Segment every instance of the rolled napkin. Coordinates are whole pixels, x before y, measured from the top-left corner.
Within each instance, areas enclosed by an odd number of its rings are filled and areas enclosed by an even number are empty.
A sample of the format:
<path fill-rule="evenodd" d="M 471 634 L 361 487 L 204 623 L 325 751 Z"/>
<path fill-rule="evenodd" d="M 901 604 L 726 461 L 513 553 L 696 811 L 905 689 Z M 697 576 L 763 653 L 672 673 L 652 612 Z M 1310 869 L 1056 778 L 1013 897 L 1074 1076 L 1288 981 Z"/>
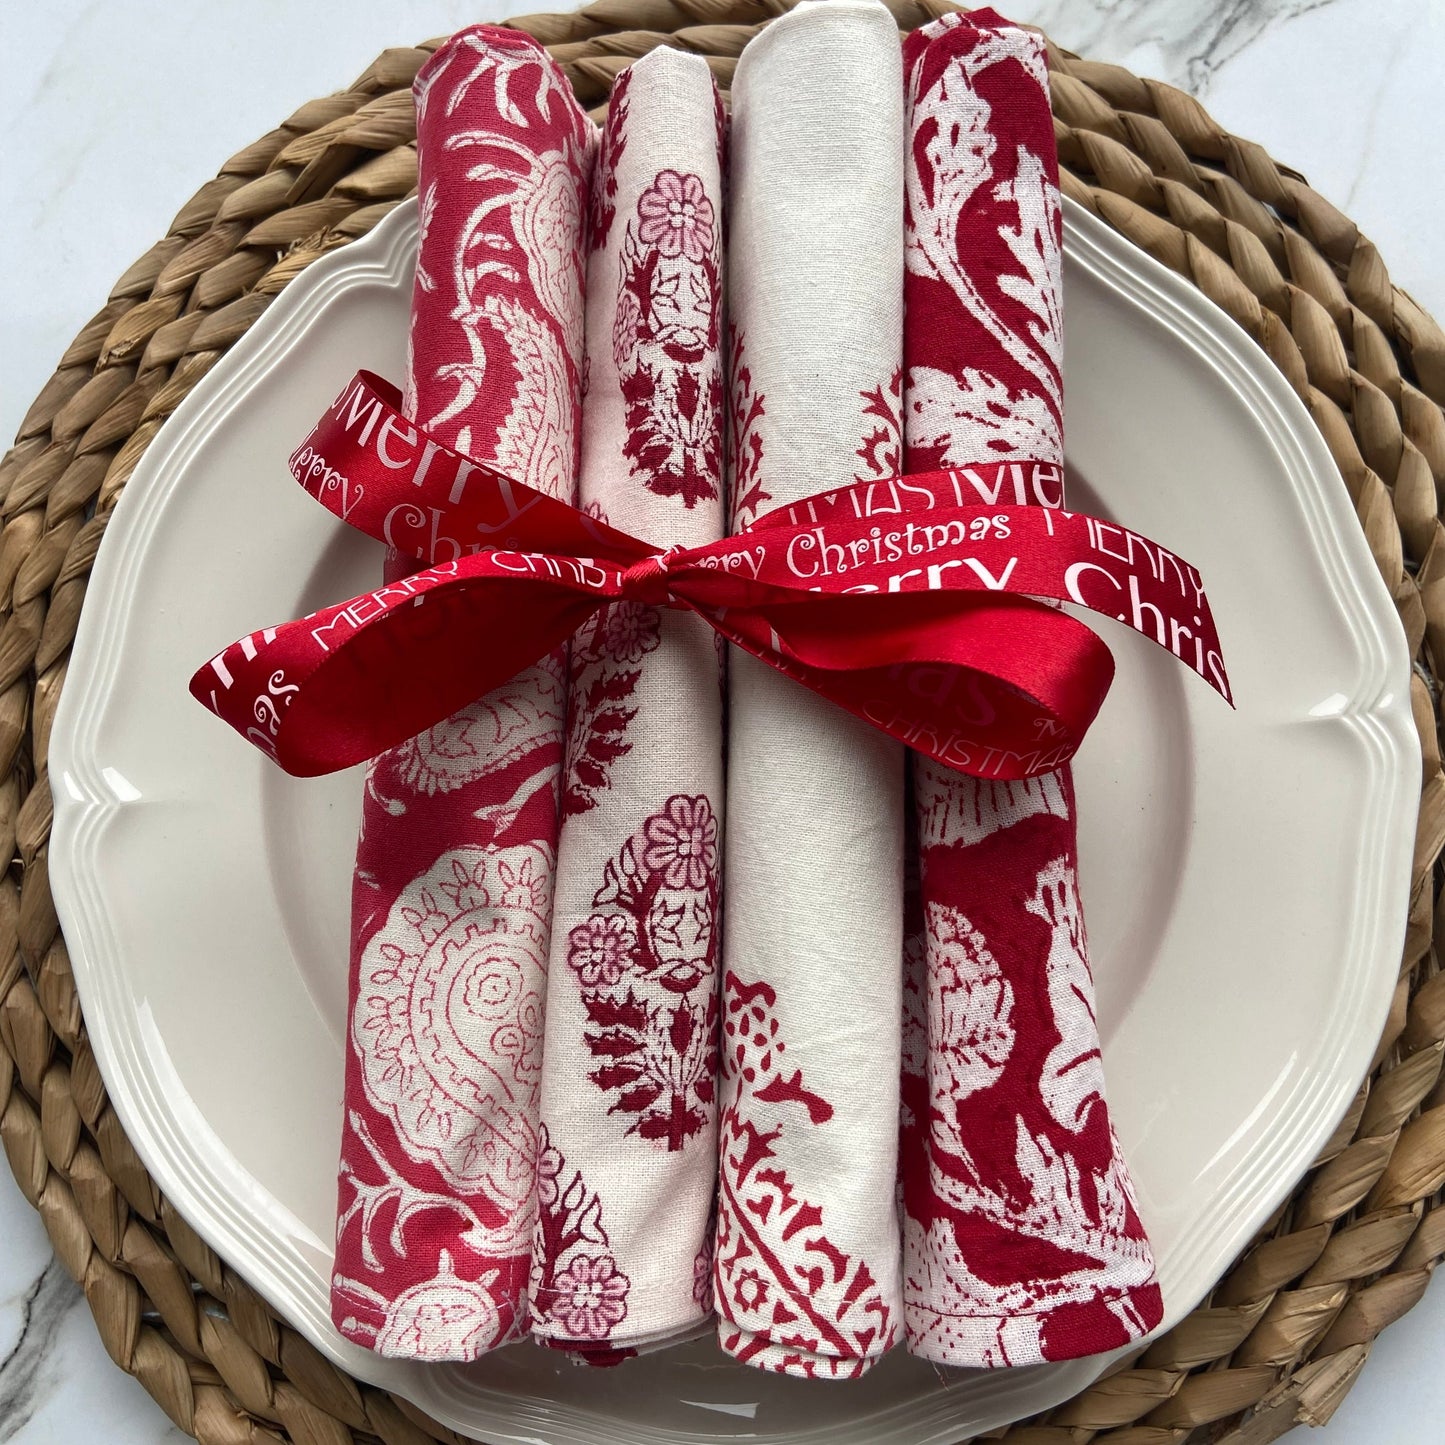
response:
<path fill-rule="evenodd" d="M 471 1360 L 523 1331 L 535 1207 L 543 1016 L 565 711 L 564 648 L 452 717 L 376 759 L 368 770 L 354 885 L 345 1103 L 332 1312 L 342 1334 L 385 1355 L 428 1360 Z M 584 314 L 582 237 L 596 131 L 542 47 L 517 31 L 478 26 L 456 34 L 424 65 L 415 82 L 421 231 L 412 312 L 405 411 L 438 439 L 554 496 L 571 501 L 576 481 Z M 419 507 L 397 506 L 387 539 L 424 533 L 430 520 Z M 388 581 L 416 566 L 391 559 Z"/>
<path fill-rule="evenodd" d="M 1108 1114 L 1077 873 L 1075 798 L 1069 768 L 1016 783 L 961 776 L 914 757 L 915 817 L 921 874 L 906 949 L 903 1153 L 906 1338 L 911 1352 L 950 1366 L 1002 1366 L 1071 1358 L 1121 1346 L 1157 1326 L 1163 1309 L 1150 1250 Z M 904 384 L 906 460 L 909 471 L 1018 458 L 1050 465 L 1020 468 L 1007 503 L 1063 503 L 1061 215 L 1044 43 L 987 10 L 948 16 L 910 35 L 904 46 L 908 109 Z"/>
<path fill-rule="evenodd" d="M 541 1100 L 542 1133 L 531 1294 L 537 1338 L 599 1358 L 694 1331 L 711 1313 L 712 1214 L 716 1179 L 719 883 L 723 797 L 722 716 L 718 648 L 708 622 L 694 613 L 621 600 L 598 612 L 572 640 L 566 777 L 550 958 Z M 722 537 L 722 107 L 705 60 L 662 47 L 622 72 L 615 83 L 594 183 L 587 289 L 586 372 L 579 502 L 589 513 L 662 546 L 696 546 Z"/>
<path fill-rule="evenodd" d="M 894 1342 L 900 1318 L 900 1234 L 895 1202 L 899 1062 L 903 752 L 897 744 L 797 688 L 749 655 L 734 650 L 730 659 L 723 1022 L 723 1102 L 715 1278 L 722 1348 L 760 1367 L 793 1375 L 858 1376 Z M 903 119 L 898 27 L 881 3 L 804 3 L 769 26 L 742 54 L 734 79 L 730 166 L 730 487 L 735 531 L 771 506 L 796 502 L 831 479 L 883 477 L 900 471 Z"/>

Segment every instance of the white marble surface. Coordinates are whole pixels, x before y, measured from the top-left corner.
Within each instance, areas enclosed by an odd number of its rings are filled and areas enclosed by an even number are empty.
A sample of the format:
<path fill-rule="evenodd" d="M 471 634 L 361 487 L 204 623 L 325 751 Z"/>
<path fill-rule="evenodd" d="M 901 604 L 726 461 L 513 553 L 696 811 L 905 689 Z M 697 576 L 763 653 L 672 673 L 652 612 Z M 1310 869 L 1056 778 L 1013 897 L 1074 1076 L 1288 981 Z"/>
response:
<path fill-rule="evenodd" d="M 211 0 L 204 6 L 165 0 L 50 0 L 42 6 L 0 5 L 0 53 L 9 59 L 0 98 L 0 131 L 7 139 L 0 192 L 0 433 L 9 437 L 71 337 L 101 304 L 114 278 L 162 232 L 169 218 L 225 157 L 273 126 L 300 102 L 345 84 L 385 46 L 413 42 L 475 20 L 546 8 L 547 0 L 335 0 L 298 6 L 285 0 Z M 1438 316 L 1445 316 L 1445 188 L 1438 182 L 1445 123 L 1437 82 L 1445 61 L 1445 0 L 1135 0 L 1017 0 L 1000 8 L 1044 26 L 1070 49 L 1179 84 L 1199 95 L 1220 122 L 1301 170 L 1378 244 L 1395 280 Z M 44 1232 L 6 1171 L 0 1168 L 0 1440 L 22 1445 L 156 1445 L 185 1438 L 105 1355 L 80 1294 L 51 1257 Z M 1445 1412 L 1445 1287 L 1436 1286 L 1417 1309 L 1383 1335 L 1359 1384 L 1318 1439 L 1325 1445 L 1389 1445 L 1438 1439 Z"/>

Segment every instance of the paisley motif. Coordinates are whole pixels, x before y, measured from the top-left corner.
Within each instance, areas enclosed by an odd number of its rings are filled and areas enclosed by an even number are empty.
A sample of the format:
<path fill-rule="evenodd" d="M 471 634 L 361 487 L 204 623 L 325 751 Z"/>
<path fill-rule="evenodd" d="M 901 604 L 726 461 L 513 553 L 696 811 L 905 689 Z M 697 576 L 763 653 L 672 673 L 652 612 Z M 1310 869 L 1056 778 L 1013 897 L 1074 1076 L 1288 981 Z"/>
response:
<path fill-rule="evenodd" d="M 343 1335 L 385 1355 L 424 1360 L 472 1360 L 528 1329 L 527 1281 L 535 1220 L 543 1013 L 566 709 L 565 648 L 382 757 L 368 772 L 354 888 L 345 1126 L 341 1150 L 332 1316 Z M 515 29 L 473 25 L 450 38 L 421 68 L 415 84 L 420 244 L 407 347 L 406 413 L 450 446 L 559 497 L 571 499 L 577 476 L 583 329 L 583 218 L 589 207 L 595 128 L 575 101 L 570 82 L 539 44 Z"/>
<path fill-rule="evenodd" d="M 410 1155 L 435 1167 L 452 1186 L 469 1192 L 483 1186 L 495 1200 L 526 1207 L 532 1194 L 536 1140 L 530 1117 L 540 1076 L 543 999 L 532 982 L 544 967 L 548 943 L 551 854 L 540 845 L 520 844 L 506 849 L 470 847 L 450 850 L 399 894 L 383 925 L 369 939 L 360 959 L 358 996 L 350 1031 L 371 1106 L 390 1118 Z"/>
<path fill-rule="evenodd" d="M 401 782 L 412 792 L 428 796 L 449 793 L 505 769 L 539 747 L 555 740 L 565 715 L 565 695 L 555 654 L 515 677 L 511 681 L 400 746 L 391 755 Z"/>

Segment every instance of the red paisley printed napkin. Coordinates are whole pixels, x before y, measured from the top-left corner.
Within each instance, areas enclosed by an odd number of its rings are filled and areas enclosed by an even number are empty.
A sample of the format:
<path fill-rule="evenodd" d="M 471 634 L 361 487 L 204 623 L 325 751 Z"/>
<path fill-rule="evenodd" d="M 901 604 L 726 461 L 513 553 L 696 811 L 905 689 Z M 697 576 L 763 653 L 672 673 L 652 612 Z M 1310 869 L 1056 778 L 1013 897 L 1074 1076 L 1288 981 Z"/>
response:
<path fill-rule="evenodd" d="M 1078 894 L 1074 793 L 1068 768 L 1026 783 L 981 782 L 914 760 L 915 816 L 921 871 L 906 950 L 903 1145 L 906 1335 L 911 1352 L 952 1366 L 1002 1366 L 1071 1358 L 1120 1346 L 1155 1327 L 1163 1311 L 1149 1248 L 1107 1111 L 1082 911 Z M 1054 464 L 1018 476 L 1026 495 L 999 500 L 1062 505 L 1062 325 L 1060 201 L 1043 42 L 988 12 L 948 16 L 911 35 L 903 46 L 908 95 L 905 433 L 910 471 L 1015 456 Z"/>
<path fill-rule="evenodd" d="M 542 1137 L 531 1293 L 537 1337 L 594 1354 L 658 1343 L 698 1329 L 711 1312 L 712 1215 L 716 1177 L 718 910 L 723 792 L 722 707 L 716 634 L 695 614 L 622 601 L 600 613 L 572 639 L 567 763 L 548 983 L 541 1111 Z M 595 177 L 587 281 L 587 389 L 583 411 L 580 503 L 604 520 L 661 545 L 699 545 L 722 536 L 722 107 L 705 60 L 660 48 L 621 73 L 615 84 Z"/>
<path fill-rule="evenodd" d="M 354 883 L 347 1069 L 332 1310 L 341 1333 L 385 1355 L 432 1360 L 472 1360 L 526 1327 L 525 1299 L 535 1214 L 543 1008 L 563 741 L 565 653 L 560 653 L 370 765 Z M 416 77 L 421 235 L 410 340 L 406 410 L 441 440 L 541 489 L 571 500 L 577 475 L 584 262 L 580 237 L 596 130 L 577 106 L 567 80 L 533 41 L 515 31 L 476 26 L 451 38 Z M 394 518 L 399 530 L 428 527 L 419 511 Z"/>
<path fill-rule="evenodd" d="M 760 1367 L 793 1375 L 859 1375 L 894 1341 L 901 1313 L 900 1234 L 895 1205 L 902 927 L 903 759 L 899 745 L 736 650 L 730 661 L 728 823 L 725 869 L 723 1090 L 716 1282 L 722 1348 Z M 881 3 L 803 4 L 768 27 L 739 60 L 733 91 L 730 245 L 732 503 L 735 529 L 768 508 L 801 498 L 833 479 L 890 475 L 899 471 L 902 263 L 902 92 L 897 24 Z"/>

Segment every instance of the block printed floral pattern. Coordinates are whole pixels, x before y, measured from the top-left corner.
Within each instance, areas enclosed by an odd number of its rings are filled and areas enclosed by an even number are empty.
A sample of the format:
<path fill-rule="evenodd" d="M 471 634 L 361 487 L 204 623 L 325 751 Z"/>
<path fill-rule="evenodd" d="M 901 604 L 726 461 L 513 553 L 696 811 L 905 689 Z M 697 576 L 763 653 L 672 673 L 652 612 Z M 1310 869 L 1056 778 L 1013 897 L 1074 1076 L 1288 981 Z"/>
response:
<path fill-rule="evenodd" d="M 901 1322 L 901 1235 L 895 1203 L 903 749 L 802 695 L 739 651 L 730 658 L 728 820 L 725 890 L 721 1152 L 714 1290 L 723 1352 L 756 1367 L 797 1377 L 849 1379 L 864 1375 L 896 1340 Z M 828 486 L 898 474 L 902 448 L 902 85 L 897 23 L 882 5 L 804 5 L 773 21 L 740 57 L 733 88 L 731 237 L 735 262 L 729 274 L 729 494 L 735 532 Z"/>
<path fill-rule="evenodd" d="M 537 1164 L 538 1232 L 546 1246 L 538 1251 L 531 1286 L 536 1308 L 557 1325 L 563 1344 L 584 1347 L 607 1339 L 627 1317 L 630 1280 L 618 1267 L 602 1217 L 601 1201 L 589 1191 L 579 1172 L 569 1170 L 560 1152 L 552 1143 L 543 1127 Z"/>
<path fill-rule="evenodd" d="M 644 658 L 657 648 L 661 632 L 657 609 L 633 602 L 619 602 L 599 610 L 574 636 L 571 643 L 566 785 L 563 797 L 564 817 L 589 811 L 610 785 L 611 766 L 633 748 L 627 729 L 638 711 L 634 699 Z"/>
<path fill-rule="evenodd" d="M 561 651 L 379 759 L 368 770 L 354 886 L 345 1119 L 340 1161 L 333 1317 L 342 1334 L 383 1354 L 426 1360 L 469 1360 L 517 1336 L 529 1322 L 526 1289 L 535 1216 L 544 1001 L 563 753 L 566 659 Z M 417 77 L 420 239 L 405 408 L 441 440 L 533 486 L 571 500 L 577 467 L 583 323 L 582 227 L 596 135 L 565 79 L 537 44 L 518 32 L 482 26 L 462 31 L 439 49 Z M 411 558 L 390 557 L 389 577 L 411 569 Z"/>
<path fill-rule="evenodd" d="M 788 1178 L 781 1143 L 791 1132 L 829 1122 L 835 1109 L 823 1095 L 805 1087 L 800 1069 L 784 1077 L 781 1063 L 787 1047 L 775 1015 L 776 991 L 766 983 L 743 984 L 729 974 L 724 980 L 724 1072 L 735 1084 L 735 1098 L 723 1115 L 721 1187 L 724 1192 L 717 1267 L 732 1321 L 757 1321 L 750 1331 L 722 1324 L 723 1347 L 746 1362 L 789 1374 L 842 1378 L 863 1374 L 875 1356 L 893 1345 L 898 1325 L 865 1261 L 855 1260 L 828 1238 L 826 1210 L 801 1196 Z M 895 476 L 901 471 L 900 371 L 887 381 L 861 391 L 857 481 Z M 741 341 L 735 350 L 734 403 L 745 415 L 762 415 L 763 398 L 751 395 L 751 379 L 741 367 Z M 765 459 L 762 438 L 744 433 L 737 461 L 757 476 Z"/>
<path fill-rule="evenodd" d="M 542 1112 L 551 1151 L 568 1160 L 560 1213 L 543 1208 L 534 1237 L 532 1287 L 540 1308 L 533 1332 L 544 1342 L 600 1364 L 697 1329 L 709 1306 L 697 1279 L 711 1264 L 709 1224 L 716 1167 L 718 915 L 722 776 L 721 704 L 711 630 L 700 619 L 630 601 L 601 610 L 572 640 L 562 846 L 550 965 Z M 662 546 L 710 541 L 722 533 L 722 187 L 717 95 L 705 62 L 660 50 L 622 72 L 602 134 L 588 241 L 587 370 L 581 499 L 589 511 Z"/>
<path fill-rule="evenodd" d="M 630 221 L 620 256 L 620 285 L 613 332 L 614 358 L 625 403 L 628 434 L 623 452 L 644 485 L 660 496 L 678 496 L 687 507 L 718 498 L 721 466 L 723 383 L 719 354 L 721 311 L 718 218 L 701 176 L 664 168 L 638 199 L 635 217 Z"/>
<path fill-rule="evenodd" d="M 716 927 L 719 886 L 719 831 L 708 797 L 677 795 L 667 801 L 606 865 L 592 915 L 569 932 L 567 961 L 584 996 L 588 1025 L 585 1040 L 596 1065 L 588 1078 L 613 1098 L 609 1112 L 634 1116 L 625 1129 L 675 1152 L 707 1127 L 715 1105 L 717 1068 Z"/>
<path fill-rule="evenodd" d="M 1152 1259 L 1106 1104 L 1085 932 L 1078 892 L 1073 788 L 1069 769 L 1024 782 L 990 782 L 959 776 L 914 758 L 914 821 L 920 876 L 909 897 L 905 968 L 901 1157 L 905 1227 L 905 1321 L 909 1349 L 939 1363 L 987 1367 L 1066 1359 L 1120 1346 L 1152 1329 L 1163 1311 Z M 1009 457 L 1062 464 L 1062 227 L 1043 42 L 985 11 L 948 16 L 908 37 L 904 51 L 909 113 L 904 418 L 910 471 Z"/>
<path fill-rule="evenodd" d="M 729 423 L 726 435 L 731 496 L 732 531 L 739 531 L 751 525 L 765 510 L 772 497 L 764 488 L 761 477 L 764 442 L 758 424 L 766 412 L 766 398 L 755 389 L 751 371 L 746 362 L 745 337 L 736 326 L 730 325 L 728 332 L 728 369 Z"/>
<path fill-rule="evenodd" d="M 730 1303 L 720 1336 L 724 1349 L 741 1360 L 777 1371 L 811 1377 L 846 1378 L 863 1374 L 872 1357 L 893 1345 L 898 1325 L 866 1262 L 853 1259 L 830 1239 L 825 1210 L 799 1194 L 787 1175 L 785 1141 L 789 1134 L 830 1122 L 835 1110 L 824 1096 L 808 1087 L 799 1068 L 787 1072 L 787 1045 L 775 1016 L 776 992 L 768 983 L 742 984 L 729 974 L 724 981 L 724 1070 L 735 1083 L 735 1097 L 722 1119 L 721 1201 L 715 1285 Z"/>

